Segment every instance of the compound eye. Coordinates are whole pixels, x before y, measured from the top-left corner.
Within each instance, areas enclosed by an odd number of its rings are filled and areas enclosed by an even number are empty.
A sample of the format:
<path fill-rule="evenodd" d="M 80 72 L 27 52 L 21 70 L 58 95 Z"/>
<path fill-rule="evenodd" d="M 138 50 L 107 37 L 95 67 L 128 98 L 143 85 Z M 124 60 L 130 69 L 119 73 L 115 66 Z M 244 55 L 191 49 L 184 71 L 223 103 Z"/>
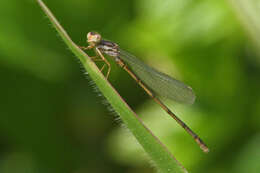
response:
<path fill-rule="evenodd" d="M 101 35 L 99 34 L 96 35 L 97 38 L 96 38 L 99 42 L 101 39 Z"/>
<path fill-rule="evenodd" d="M 94 33 L 93 32 L 89 32 L 87 35 L 87 39 L 88 41 L 91 40 L 92 35 L 94 35 Z"/>

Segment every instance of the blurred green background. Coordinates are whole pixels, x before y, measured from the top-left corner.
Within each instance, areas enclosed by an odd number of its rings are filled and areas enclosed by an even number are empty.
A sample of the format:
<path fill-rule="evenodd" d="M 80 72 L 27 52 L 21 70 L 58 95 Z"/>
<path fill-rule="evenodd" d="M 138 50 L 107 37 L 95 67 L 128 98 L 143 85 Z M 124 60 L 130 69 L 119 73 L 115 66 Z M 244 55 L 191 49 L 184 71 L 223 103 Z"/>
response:
<path fill-rule="evenodd" d="M 169 107 L 205 140 L 211 151 L 207 154 L 203 153 L 187 133 L 143 92 L 141 88 L 121 69 L 112 62 L 113 66 L 109 80 L 131 107 L 141 116 L 145 123 L 165 144 L 175 156 L 191 173 L 256 173 L 260 171 L 260 41 L 260 0 L 195 0 L 166 0 L 162 1 L 150 0 L 109 0 L 68 0 L 64 1 L 52 0 L 45 0 L 46 5 L 50 8 L 74 41 L 79 45 L 86 45 L 86 34 L 90 31 L 98 31 L 106 38 L 112 40 L 147 63 L 185 82 L 193 88 L 197 96 L 195 104 L 191 106 L 179 105 L 164 99 Z M 57 35 L 50 23 L 34 0 L 1 0 L 0 5 L 0 123 L 0 173 L 96 173 L 107 172 L 142 173 L 155 172 L 142 149 L 120 121 L 104 99 L 97 90 L 75 57 Z"/>

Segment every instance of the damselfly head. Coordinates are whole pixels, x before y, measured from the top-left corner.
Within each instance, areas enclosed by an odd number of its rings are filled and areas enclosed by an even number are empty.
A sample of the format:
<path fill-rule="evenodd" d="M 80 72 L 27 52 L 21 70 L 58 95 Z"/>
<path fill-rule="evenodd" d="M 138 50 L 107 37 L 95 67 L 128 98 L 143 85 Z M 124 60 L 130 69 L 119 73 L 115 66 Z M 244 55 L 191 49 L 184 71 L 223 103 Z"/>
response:
<path fill-rule="evenodd" d="M 101 40 L 101 35 L 99 33 L 95 32 L 89 32 L 87 35 L 87 42 L 90 44 L 94 44 L 94 45 L 100 42 Z"/>

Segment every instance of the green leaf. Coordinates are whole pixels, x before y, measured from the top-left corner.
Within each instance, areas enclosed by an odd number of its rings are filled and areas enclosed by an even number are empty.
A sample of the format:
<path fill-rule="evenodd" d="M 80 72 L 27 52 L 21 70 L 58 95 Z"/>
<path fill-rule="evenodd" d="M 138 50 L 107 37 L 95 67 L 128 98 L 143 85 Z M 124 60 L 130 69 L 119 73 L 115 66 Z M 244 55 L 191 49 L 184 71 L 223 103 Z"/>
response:
<path fill-rule="evenodd" d="M 123 121 L 144 149 L 148 154 L 155 164 L 160 172 L 165 173 L 180 173 L 187 172 L 185 168 L 181 165 L 167 149 L 152 133 L 143 123 L 141 120 L 130 108 L 120 96 L 106 79 L 89 56 L 80 49 L 70 38 L 66 32 L 58 22 L 51 12 L 41 0 L 37 0 L 39 4 L 63 40 L 67 45 L 70 49 L 77 57 L 83 65 L 89 75 L 96 84 L 99 89 L 114 109 L 119 115 Z"/>

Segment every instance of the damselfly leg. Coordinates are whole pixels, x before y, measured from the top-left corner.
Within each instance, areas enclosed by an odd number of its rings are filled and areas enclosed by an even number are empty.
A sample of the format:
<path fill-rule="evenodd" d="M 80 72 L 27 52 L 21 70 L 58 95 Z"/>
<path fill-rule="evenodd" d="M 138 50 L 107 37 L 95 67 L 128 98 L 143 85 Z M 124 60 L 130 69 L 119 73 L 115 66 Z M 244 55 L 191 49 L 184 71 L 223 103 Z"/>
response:
<path fill-rule="evenodd" d="M 102 72 L 106 65 L 108 66 L 107 75 L 106 73 L 106 78 L 107 80 L 111 70 L 111 66 L 110 64 L 104 56 L 98 49 L 99 48 L 95 48 L 95 52 L 96 51 L 98 56 L 91 57 L 92 60 L 95 61 L 103 61 L 106 63 L 101 67 L 100 71 Z M 85 50 L 89 50 L 94 48 L 93 46 L 89 46 L 85 47 L 83 46 L 79 46 L 80 49 Z"/>
<path fill-rule="evenodd" d="M 108 67 L 107 74 L 106 75 L 107 80 L 110 73 L 111 69 L 111 65 L 110 64 L 100 51 L 97 47 L 96 49 L 95 49 L 99 56 L 101 57 Z M 102 71 L 102 70 L 101 69 L 101 71 Z"/>

